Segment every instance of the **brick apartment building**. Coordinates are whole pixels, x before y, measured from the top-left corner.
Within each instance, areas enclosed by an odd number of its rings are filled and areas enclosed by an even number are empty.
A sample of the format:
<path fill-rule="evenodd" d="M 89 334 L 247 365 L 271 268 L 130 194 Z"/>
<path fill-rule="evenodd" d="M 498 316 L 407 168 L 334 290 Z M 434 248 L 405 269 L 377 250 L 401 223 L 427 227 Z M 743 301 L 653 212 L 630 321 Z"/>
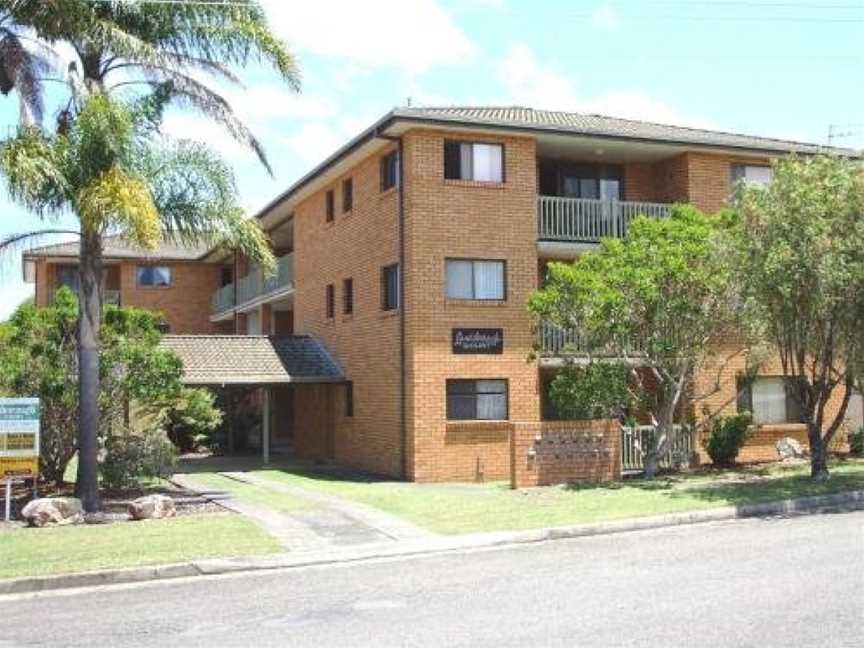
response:
<path fill-rule="evenodd" d="M 540 285 L 547 261 L 572 259 L 595 246 L 601 236 L 622 236 L 634 215 L 664 216 L 673 202 L 689 202 L 710 213 L 725 205 L 733 181 L 770 182 L 770 160 L 791 153 L 811 155 L 825 150 L 817 145 L 587 115 L 508 107 L 504 108 L 402 108 L 391 111 L 272 201 L 256 216 L 272 240 L 278 259 L 278 273 L 269 279 L 227 250 L 183 249 L 168 245 L 147 256 L 113 239 L 106 248 L 105 297 L 124 304 L 157 309 L 164 315 L 168 344 L 184 358 L 189 383 L 259 385 L 266 388 L 265 444 L 287 442 L 298 457 L 328 460 L 414 481 L 502 478 L 510 473 L 513 425 L 556 426 L 543 391 L 548 377 L 560 365 L 562 348 L 577 339 L 570 331 L 540 330 L 542 353 L 538 362 L 526 361 L 535 339 L 525 306 L 529 293 Z M 781 435 L 806 436 L 785 396 L 779 367 L 769 367 L 748 395 L 760 426 L 756 444 L 744 458 L 761 458 Z M 36 284 L 36 303 L 47 304 L 59 284 L 75 285 L 76 244 L 60 244 L 25 253 L 25 276 Z M 737 375 L 744 358 L 724 370 L 724 387 L 707 404 L 734 413 Z M 860 397 L 850 406 L 850 426 L 863 424 Z"/>

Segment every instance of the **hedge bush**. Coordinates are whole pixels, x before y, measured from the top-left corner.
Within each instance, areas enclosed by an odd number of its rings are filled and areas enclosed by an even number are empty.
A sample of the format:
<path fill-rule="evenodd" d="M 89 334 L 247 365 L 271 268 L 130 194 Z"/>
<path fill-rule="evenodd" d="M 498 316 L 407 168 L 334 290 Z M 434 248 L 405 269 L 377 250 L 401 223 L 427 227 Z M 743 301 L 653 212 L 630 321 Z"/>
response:
<path fill-rule="evenodd" d="M 726 467 L 734 465 L 740 450 L 746 442 L 750 434 L 750 426 L 752 422 L 752 417 L 749 413 L 745 412 L 733 416 L 719 417 L 713 420 L 708 435 L 703 438 L 702 444 L 715 466 Z"/>

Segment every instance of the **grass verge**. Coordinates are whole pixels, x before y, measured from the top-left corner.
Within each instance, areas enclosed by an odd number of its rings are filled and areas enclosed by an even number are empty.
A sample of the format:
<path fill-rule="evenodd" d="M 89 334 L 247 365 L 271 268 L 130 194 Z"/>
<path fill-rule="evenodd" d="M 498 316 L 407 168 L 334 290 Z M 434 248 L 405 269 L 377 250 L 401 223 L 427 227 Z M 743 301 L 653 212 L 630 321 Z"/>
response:
<path fill-rule="evenodd" d="M 39 576 L 94 570 L 170 563 L 198 559 L 276 553 L 283 551 L 278 542 L 253 522 L 239 515 L 227 514 L 211 514 L 178 517 L 169 519 L 38 529 L 17 529 L 0 533 L 0 579 Z"/>
<path fill-rule="evenodd" d="M 822 485 L 809 480 L 809 465 L 772 465 L 724 471 L 711 471 L 661 477 L 651 481 L 636 479 L 607 484 L 567 485 L 513 491 L 504 483 L 476 484 L 416 484 L 320 474 L 291 472 L 276 470 L 258 470 L 253 473 L 267 479 L 339 496 L 373 506 L 435 532 L 450 534 L 485 531 L 522 529 L 596 522 L 731 506 L 739 506 L 796 497 L 827 494 L 864 488 L 864 460 L 848 460 L 832 464 L 830 480 Z"/>

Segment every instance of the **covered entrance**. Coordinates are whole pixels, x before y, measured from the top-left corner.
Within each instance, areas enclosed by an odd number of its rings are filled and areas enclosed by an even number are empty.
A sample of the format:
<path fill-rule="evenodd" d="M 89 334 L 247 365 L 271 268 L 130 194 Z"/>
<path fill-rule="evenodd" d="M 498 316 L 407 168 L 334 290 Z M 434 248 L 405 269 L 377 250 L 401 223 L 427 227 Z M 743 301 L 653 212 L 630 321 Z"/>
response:
<path fill-rule="evenodd" d="M 183 362 L 183 383 L 191 387 L 206 387 L 215 391 L 226 418 L 225 432 L 220 442 L 220 451 L 230 455 L 260 455 L 266 463 L 273 453 L 313 459 L 332 459 L 334 426 L 335 390 L 346 380 L 343 371 L 319 342 L 310 336 L 216 335 L 167 335 L 162 338 L 161 346 L 174 352 Z"/>

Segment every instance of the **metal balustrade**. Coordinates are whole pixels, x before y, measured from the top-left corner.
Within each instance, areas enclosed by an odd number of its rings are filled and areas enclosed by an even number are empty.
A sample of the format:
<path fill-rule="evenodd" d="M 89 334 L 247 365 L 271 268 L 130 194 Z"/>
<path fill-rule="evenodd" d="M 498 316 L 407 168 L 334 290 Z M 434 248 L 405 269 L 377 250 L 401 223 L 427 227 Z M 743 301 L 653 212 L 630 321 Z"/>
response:
<path fill-rule="evenodd" d="M 640 426 L 621 426 L 621 455 L 622 471 L 644 471 L 644 456 L 654 443 L 656 428 L 650 424 Z M 695 447 L 693 430 L 689 426 L 675 425 L 673 427 L 675 438 L 672 444 L 664 455 L 660 458 L 659 467 L 665 469 L 675 469 L 677 464 L 689 461 Z"/>
<path fill-rule="evenodd" d="M 631 221 L 639 215 L 655 218 L 665 218 L 671 213 L 671 205 L 658 203 L 559 197 L 549 196 L 537 196 L 538 238 L 542 240 L 595 243 L 606 237 L 625 237 Z"/>
<path fill-rule="evenodd" d="M 265 277 L 262 271 L 257 268 L 252 268 L 247 274 L 236 282 L 236 304 L 235 300 L 235 282 L 230 283 L 216 290 L 211 298 L 211 314 L 216 315 L 235 308 L 241 308 L 247 303 L 293 288 L 294 272 L 293 255 L 289 254 L 278 258 L 275 273 L 269 277 Z"/>

